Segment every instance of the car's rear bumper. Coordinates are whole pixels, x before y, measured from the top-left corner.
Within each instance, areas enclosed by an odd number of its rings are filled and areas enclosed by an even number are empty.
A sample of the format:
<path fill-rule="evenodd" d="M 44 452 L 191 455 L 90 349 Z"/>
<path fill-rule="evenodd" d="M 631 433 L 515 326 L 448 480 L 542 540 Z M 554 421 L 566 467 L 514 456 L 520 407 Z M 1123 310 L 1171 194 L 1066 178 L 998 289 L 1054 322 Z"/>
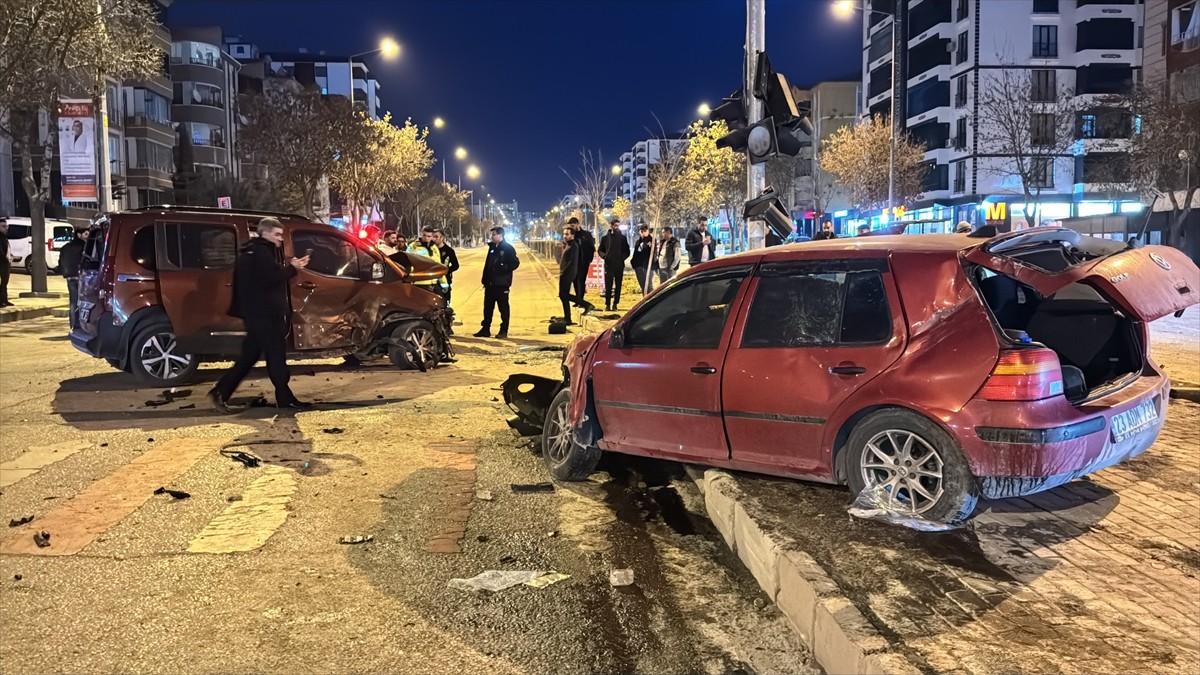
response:
<path fill-rule="evenodd" d="M 124 342 L 124 327 L 113 325 L 111 313 L 105 312 L 94 323 L 95 332 L 90 331 L 87 324 L 71 331 L 70 336 L 70 341 L 75 348 L 84 353 L 97 358 L 104 358 L 122 361 L 127 351 L 127 347 Z"/>
<path fill-rule="evenodd" d="M 959 429 L 959 440 L 984 497 L 999 498 L 1027 495 L 1054 488 L 1084 475 L 1098 471 L 1139 455 L 1153 444 L 1161 430 L 1166 415 L 1170 384 L 1166 377 L 1156 373 L 1142 376 L 1117 392 L 1077 407 L 1066 402 L 1062 397 L 1033 403 L 1007 403 L 973 401 L 964 408 L 964 418 L 974 422 Z M 1157 413 L 1157 419 L 1129 435 L 1116 438 L 1111 419 L 1149 401 Z"/>

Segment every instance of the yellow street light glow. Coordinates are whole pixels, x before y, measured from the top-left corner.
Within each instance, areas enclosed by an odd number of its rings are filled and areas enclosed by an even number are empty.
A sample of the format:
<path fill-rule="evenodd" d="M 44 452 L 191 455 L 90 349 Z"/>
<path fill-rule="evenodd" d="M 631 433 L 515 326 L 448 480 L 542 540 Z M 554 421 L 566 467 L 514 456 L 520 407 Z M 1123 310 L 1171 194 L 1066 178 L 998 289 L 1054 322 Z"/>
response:
<path fill-rule="evenodd" d="M 445 125 L 445 121 L 440 117 L 436 117 L 433 121 L 433 126 L 438 129 L 442 129 Z"/>
<path fill-rule="evenodd" d="M 392 38 L 388 37 L 383 39 L 380 44 L 380 50 L 383 56 L 387 58 L 392 58 L 398 56 L 401 50 L 400 45 Z"/>
<path fill-rule="evenodd" d="M 467 176 L 471 179 L 475 179 L 479 177 L 480 171 L 478 167 L 474 165 L 470 165 L 467 170 Z"/>
<path fill-rule="evenodd" d="M 468 154 L 465 148 L 461 147 L 457 147 L 455 151 L 455 155 L 457 159 L 461 160 L 466 158 Z"/>
<path fill-rule="evenodd" d="M 622 171 L 620 165 L 614 164 L 611 169 L 612 174 L 615 175 L 620 175 Z"/>
<path fill-rule="evenodd" d="M 831 8 L 835 16 L 841 19 L 848 19 L 853 16 L 855 8 L 854 2 L 851 0 L 836 0 L 833 4 Z"/>
<path fill-rule="evenodd" d="M 702 103 L 698 108 L 698 113 L 702 116 L 708 116 L 711 112 L 710 106 L 706 103 Z"/>

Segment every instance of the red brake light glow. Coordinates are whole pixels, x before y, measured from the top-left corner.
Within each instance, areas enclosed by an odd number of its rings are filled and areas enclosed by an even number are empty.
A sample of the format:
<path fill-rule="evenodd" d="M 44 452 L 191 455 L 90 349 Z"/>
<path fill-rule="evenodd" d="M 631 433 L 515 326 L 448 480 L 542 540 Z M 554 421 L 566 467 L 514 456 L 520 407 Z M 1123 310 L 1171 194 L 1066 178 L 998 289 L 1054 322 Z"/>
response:
<path fill-rule="evenodd" d="M 1056 353 L 1049 349 L 1020 349 L 1001 351 L 999 360 L 978 395 L 980 399 L 998 401 L 1035 401 L 1063 394 L 1063 387 L 1060 363 Z"/>

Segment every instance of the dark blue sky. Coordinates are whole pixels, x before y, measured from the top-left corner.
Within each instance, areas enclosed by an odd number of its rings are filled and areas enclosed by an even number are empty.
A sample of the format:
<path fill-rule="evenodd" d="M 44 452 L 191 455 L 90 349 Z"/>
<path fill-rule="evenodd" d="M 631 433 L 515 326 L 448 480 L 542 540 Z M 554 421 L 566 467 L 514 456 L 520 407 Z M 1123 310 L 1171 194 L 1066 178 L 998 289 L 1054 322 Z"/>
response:
<path fill-rule="evenodd" d="M 686 127 L 701 102 L 714 103 L 740 86 L 745 28 L 745 3 L 741 0 L 377 0 L 176 0 L 168 14 L 175 25 L 220 25 L 269 51 L 322 50 L 335 55 L 373 50 L 384 36 L 392 36 L 403 45 L 403 57 L 392 62 L 368 57 L 373 75 L 381 82 L 384 109 L 425 126 L 441 115 L 448 127 L 432 133 L 430 143 L 438 157 L 449 157 L 448 176 L 458 177 L 453 147 L 464 145 L 484 174 L 480 180 L 498 201 L 519 200 L 521 210 L 545 211 L 572 187 L 560 168 L 576 173 L 581 147 L 602 152 L 607 165 L 657 127 L 656 114 L 668 132 Z M 767 46 L 774 68 L 800 87 L 831 79 L 858 79 L 861 60 L 861 23 L 836 21 L 830 11 L 831 0 L 767 0 Z"/>

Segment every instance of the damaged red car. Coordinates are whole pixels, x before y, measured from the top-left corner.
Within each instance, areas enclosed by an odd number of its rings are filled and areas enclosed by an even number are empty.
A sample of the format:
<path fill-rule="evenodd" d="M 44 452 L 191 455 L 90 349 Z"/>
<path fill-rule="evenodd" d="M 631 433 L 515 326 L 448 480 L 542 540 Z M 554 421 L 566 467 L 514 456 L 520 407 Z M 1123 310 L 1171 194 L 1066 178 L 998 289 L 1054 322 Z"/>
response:
<path fill-rule="evenodd" d="M 1200 303 L 1200 271 L 1180 250 L 1159 246 L 1135 247 L 1058 228 L 1037 228 L 988 238 L 959 235 L 881 236 L 808 243 L 747 252 L 695 266 L 648 296 L 607 331 L 578 338 L 565 354 L 562 383 L 527 380 L 505 390 L 524 427 L 541 425 L 544 461 L 555 478 L 574 481 L 590 475 L 603 451 L 658 457 L 746 471 L 848 485 L 855 494 L 869 487 L 883 491 L 893 509 L 933 520 L 956 523 L 970 516 L 979 497 L 1005 498 L 1047 490 L 1140 454 L 1153 444 L 1163 425 L 1171 382 L 1149 356 L 1148 322 Z"/>

